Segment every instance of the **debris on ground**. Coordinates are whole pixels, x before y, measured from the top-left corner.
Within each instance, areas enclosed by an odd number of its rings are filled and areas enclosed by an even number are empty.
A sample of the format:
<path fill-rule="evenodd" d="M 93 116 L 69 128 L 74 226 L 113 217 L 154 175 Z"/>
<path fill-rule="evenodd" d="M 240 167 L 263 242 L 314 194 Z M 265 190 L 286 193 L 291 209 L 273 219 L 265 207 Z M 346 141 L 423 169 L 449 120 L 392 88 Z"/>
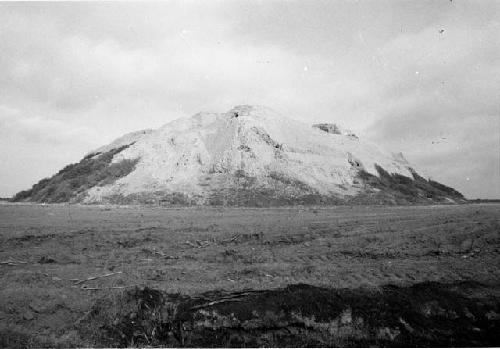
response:
<path fill-rule="evenodd" d="M 41 264 L 47 264 L 56 263 L 56 261 L 53 257 L 49 256 L 43 256 L 39 259 L 38 263 Z"/>
<path fill-rule="evenodd" d="M 10 259 L 5 261 L 0 261 L 0 265 L 18 266 L 19 265 L 26 264 L 29 262 L 23 261 L 18 260 Z"/>

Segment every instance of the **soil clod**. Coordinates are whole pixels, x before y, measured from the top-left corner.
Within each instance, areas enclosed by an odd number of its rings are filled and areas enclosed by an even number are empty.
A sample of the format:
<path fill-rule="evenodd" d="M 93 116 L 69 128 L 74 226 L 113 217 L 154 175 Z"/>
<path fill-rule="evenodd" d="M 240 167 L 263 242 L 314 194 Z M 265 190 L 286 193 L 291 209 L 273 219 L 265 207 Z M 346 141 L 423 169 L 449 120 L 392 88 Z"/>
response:
<path fill-rule="evenodd" d="M 41 264 L 47 264 L 56 263 L 56 261 L 53 257 L 47 256 L 43 256 L 39 259 L 38 263 Z"/>

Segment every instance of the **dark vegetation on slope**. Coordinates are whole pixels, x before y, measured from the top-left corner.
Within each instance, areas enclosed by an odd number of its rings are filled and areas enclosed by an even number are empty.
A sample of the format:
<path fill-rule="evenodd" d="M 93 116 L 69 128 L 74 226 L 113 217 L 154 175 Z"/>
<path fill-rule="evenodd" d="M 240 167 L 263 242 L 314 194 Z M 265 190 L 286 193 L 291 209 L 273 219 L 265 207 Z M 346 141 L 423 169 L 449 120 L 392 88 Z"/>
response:
<path fill-rule="evenodd" d="M 247 176 L 243 171 L 236 171 L 237 181 L 232 185 L 224 187 L 222 190 L 212 191 L 209 198 L 208 203 L 215 206 L 226 206 L 263 207 L 305 205 L 328 205 L 341 204 L 343 201 L 335 197 L 322 195 L 305 183 L 294 178 L 290 177 L 283 173 L 273 171 L 269 173 L 268 181 L 269 181 L 268 187 L 256 186 L 256 177 Z"/>
<path fill-rule="evenodd" d="M 478 199 L 467 200 L 471 203 L 500 203 L 500 199 L 482 199 L 476 198 Z"/>
<path fill-rule="evenodd" d="M 90 341 L 91 346 L 126 347 L 137 346 L 188 347 L 272 347 L 403 346 L 407 347 L 438 346 L 499 346 L 500 323 L 498 299 L 482 299 L 486 286 L 475 282 L 458 282 L 451 284 L 435 282 L 425 282 L 409 286 L 386 285 L 378 289 L 337 289 L 317 287 L 304 284 L 291 285 L 283 289 L 233 292 L 214 291 L 191 297 L 178 294 L 169 294 L 149 288 L 138 288 L 119 295 L 99 300 L 78 326 L 80 335 Z"/>
<path fill-rule="evenodd" d="M 110 184 L 133 171 L 138 160 L 130 160 L 126 159 L 116 163 L 111 163 L 114 156 L 131 145 L 130 144 L 102 153 L 90 154 L 86 156 L 78 163 L 68 165 L 52 177 L 43 179 L 34 185 L 31 189 L 17 193 L 12 199 L 12 201 L 27 201 L 52 203 L 67 202 L 75 198 L 91 187 Z"/>
<path fill-rule="evenodd" d="M 399 204 L 446 203 L 451 199 L 457 202 L 465 202 L 463 195 L 454 189 L 432 180 L 425 179 L 412 170 L 413 179 L 399 174 L 390 174 L 380 166 L 376 165 L 379 176 L 375 176 L 363 171 L 359 171 L 359 179 L 368 186 L 368 190 L 355 196 L 347 196 L 343 198 L 332 195 L 323 195 L 307 184 L 278 172 L 272 172 L 268 175 L 272 187 L 255 187 L 255 178 L 237 174 L 238 180 L 237 185 L 225 188 L 212 193 L 209 200 L 210 205 L 244 206 L 257 207 L 301 205 L 334 205 L 357 204 L 361 205 L 372 204 Z M 379 190 L 374 192 L 373 188 Z"/>
<path fill-rule="evenodd" d="M 210 190 L 207 197 L 199 196 L 190 196 L 180 192 L 166 192 L 162 191 L 135 193 L 126 196 L 120 195 L 109 196 L 104 199 L 106 203 L 115 204 L 150 204 L 164 206 L 191 206 L 195 205 L 245 207 L 265 207 L 307 205 L 335 205 L 344 203 L 342 199 L 332 196 L 321 195 L 305 183 L 277 172 L 271 172 L 269 177 L 270 187 L 258 186 L 256 178 L 246 175 L 244 171 L 240 170 L 233 175 L 211 176 L 210 181 L 214 182 L 216 188 Z M 200 184 L 209 186 L 207 182 Z"/>
<path fill-rule="evenodd" d="M 390 174 L 381 167 L 376 166 L 380 176 L 375 176 L 363 171 L 359 171 L 359 180 L 365 184 L 364 190 L 359 194 L 355 196 L 338 197 L 334 195 L 324 195 L 303 182 L 278 172 L 270 172 L 268 180 L 268 186 L 259 186 L 255 177 L 248 176 L 244 171 L 240 170 L 233 175 L 225 176 L 211 176 L 210 181 L 216 182 L 216 189 L 212 189 L 207 197 L 199 196 L 189 196 L 181 192 L 165 192 L 161 191 L 136 193 L 127 196 L 117 195 L 105 198 L 105 203 L 118 204 L 149 204 L 165 206 L 190 206 L 202 204 L 212 206 L 263 207 L 271 207 L 301 205 L 359 205 L 382 204 L 422 204 L 449 203 L 449 199 L 459 202 L 466 202 L 465 198 L 456 190 L 434 181 L 425 179 L 413 171 L 413 179 L 399 174 Z M 209 185 L 207 182 L 200 185 Z"/>
<path fill-rule="evenodd" d="M 359 178 L 367 185 L 381 191 L 371 193 L 371 195 L 363 195 L 357 200 L 362 200 L 371 201 L 385 203 L 392 200 L 394 204 L 437 202 L 445 202 L 450 199 L 460 202 L 465 202 L 466 200 L 462 194 L 454 189 L 438 182 L 431 180 L 427 180 L 412 170 L 413 178 L 394 173 L 390 174 L 384 169 L 378 165 L 375 165 L 380 176 L 375 176 L 363 170 L 359 172 Z"/>

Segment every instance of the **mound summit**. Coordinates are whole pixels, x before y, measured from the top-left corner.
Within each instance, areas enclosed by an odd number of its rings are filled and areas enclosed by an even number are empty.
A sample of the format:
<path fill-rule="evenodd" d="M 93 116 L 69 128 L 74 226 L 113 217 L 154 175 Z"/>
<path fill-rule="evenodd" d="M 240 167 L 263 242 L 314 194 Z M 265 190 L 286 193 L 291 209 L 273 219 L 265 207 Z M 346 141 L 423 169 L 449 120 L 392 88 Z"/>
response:
<path fill-rule="evenodd" d="M 465 201 L 463 195 L 451 188 L 420 176 L 401 154 L 388 153 L 335 124 L 322 124 L 308 125 L 285 117 L 266 107 L 244 105 L 235 107 L 226 113 L 201 113 L 173 121 L 156 130 L 144 130 L 125 135 L 85 156 L 79 163 L 68 165 L 52 177 L 41 180 L 29 190 L 20 192 L 13 197 L 13 201 L 101 203 L 129 204 L 140 203 L 158 204 L 256 206 L 305 204 L 392 204 L 458 202 Z"/>

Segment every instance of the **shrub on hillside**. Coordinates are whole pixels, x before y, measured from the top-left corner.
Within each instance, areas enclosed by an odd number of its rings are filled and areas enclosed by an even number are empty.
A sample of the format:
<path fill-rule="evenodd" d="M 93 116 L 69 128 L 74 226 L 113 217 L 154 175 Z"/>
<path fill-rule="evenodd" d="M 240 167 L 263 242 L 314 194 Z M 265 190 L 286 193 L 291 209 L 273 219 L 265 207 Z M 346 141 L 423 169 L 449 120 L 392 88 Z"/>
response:
<path fill-rule="evenodd" d="M 438 182 L 437 182 L 430 179 L 428 181 L 430 185 L 438 190 L 448 194 L 451 196 L 455 196 L 458 197 L 463 198 L 463 195 L 461 193 L 454 189 Z"/>
<path fill-rule="evenodd" d="M 40 181 L 29 190 L 20 192 L 13 197 L 12 201 L 28 201 L 26 200 L 41 202 L 66 202 L 70 200 L 86 190 L 97 185 L 103 185 L 110 184 L 133 171 L 138 161 L 126 159 L 116 163 L 111 163 L 114 156 L 131 145 L 126 145 L 101 154 L 86 155 L 79 163 L 71 164 L 66 166 L 51 178 L 46 178 Z"/>
<path fill-rule="evenodd" d="M 401 201 L 408 202 L 425 202 L 429 199 L 436 201 L 442 201 L 446 198 L 463 199 L 463 195 L 454 189 L 437 182 L 430 180 L 426 180 L 410 168 L 413 178 L 408 177 L 400 174 L 391 174 L 378 165 L 374 165 L 379 175 L 378 177 L 371 174 L 363 170 L 358 173 L 358 177 L 362 180 L 369 186 L 379 189 L 385 193 L 390 193 L 396 202 L 400 203 Z M 380 198 L 381 194 L 374 194 L 376 196 Z"/>

